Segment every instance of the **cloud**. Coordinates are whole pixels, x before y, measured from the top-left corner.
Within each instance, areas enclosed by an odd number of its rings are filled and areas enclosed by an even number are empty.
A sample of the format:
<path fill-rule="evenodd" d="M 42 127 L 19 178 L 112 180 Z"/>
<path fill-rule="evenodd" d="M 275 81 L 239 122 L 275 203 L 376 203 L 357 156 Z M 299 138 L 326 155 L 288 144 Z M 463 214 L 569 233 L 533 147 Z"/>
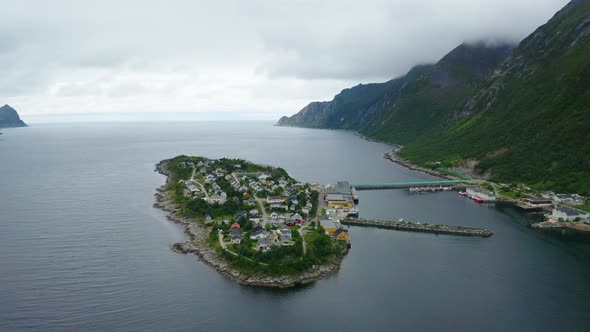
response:
<path fill-rule="evenodd" d="M 338 0 L 281 2 L 256 0 L 179 1 L 147 0 L 85 2 L 70 0 L 43 2 L 28 0 L 13 1 L 1 0 L 3 15 L 0 25 L 0 102 L 13 104 L 22 113 L 156 111 L 200 112 L 251 111 L 277 114 L 293 113 L 312 100 L 328 100 L 342 89 L 362 82 L 383 81 L 403 74 L 416 64 L 434 62 L 462 42 L 482 40 L 519 41 L 549 19 L 568 0 L 475 0 L 380 0 L 356 1 Z"/>

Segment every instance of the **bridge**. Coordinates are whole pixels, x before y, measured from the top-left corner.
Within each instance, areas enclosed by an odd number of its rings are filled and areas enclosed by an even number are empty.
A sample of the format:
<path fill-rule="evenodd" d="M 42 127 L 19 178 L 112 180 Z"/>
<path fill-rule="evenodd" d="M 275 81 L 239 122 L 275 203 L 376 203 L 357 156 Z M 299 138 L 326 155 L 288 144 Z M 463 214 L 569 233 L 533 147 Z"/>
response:
<path fill-rule="evenodd" d="M 434 187 L 454 185 L 467 185 L 472 183 L 468 180 L 433 180 L 431 181 L 422 181 L 400 182 L 380 182 L 358 183 L 350 183 L 350 186 L 355 188 L 358 190 L 385 189 L 395 189 L 415 187 Z"/>

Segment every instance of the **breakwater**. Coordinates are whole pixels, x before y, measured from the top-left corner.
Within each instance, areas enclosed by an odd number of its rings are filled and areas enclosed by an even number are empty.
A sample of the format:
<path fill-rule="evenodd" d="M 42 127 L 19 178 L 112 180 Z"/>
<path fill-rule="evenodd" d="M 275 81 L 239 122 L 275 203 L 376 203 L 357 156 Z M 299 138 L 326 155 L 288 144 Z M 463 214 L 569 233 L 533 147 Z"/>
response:
<path fill-rule="evenodd" d="M 340 221 L 343 225 L 348 225 L 383 228 L 403 231 L 428 233 L 464 236 L 489 237 L 494 234 L 490 231 L 485 229 L 471 228 L 459 226 L 441 225 L 416 223 L 401 221 L 374 220 L 364 219 L 356 219 L 348 218 Z"/>

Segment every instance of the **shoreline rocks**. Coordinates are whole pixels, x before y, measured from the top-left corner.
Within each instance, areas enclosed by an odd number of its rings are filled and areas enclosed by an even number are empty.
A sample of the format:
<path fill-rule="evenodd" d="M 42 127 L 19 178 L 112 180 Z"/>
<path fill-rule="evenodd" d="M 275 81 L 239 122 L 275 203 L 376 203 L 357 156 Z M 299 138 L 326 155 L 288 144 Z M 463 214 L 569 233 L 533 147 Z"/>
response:
<path fill-rule="evenodd" d="M 408 169 L 419 172 L 438 177 L 445 179 L 453 179 L 452 177 L 446 174 L 433 170 L 418 166 L 408 161 L 401 158 L 397 154 L 401 147 L 397 146 L 391 151 L 384 154 L 384 158 L 390 161 Z"/>

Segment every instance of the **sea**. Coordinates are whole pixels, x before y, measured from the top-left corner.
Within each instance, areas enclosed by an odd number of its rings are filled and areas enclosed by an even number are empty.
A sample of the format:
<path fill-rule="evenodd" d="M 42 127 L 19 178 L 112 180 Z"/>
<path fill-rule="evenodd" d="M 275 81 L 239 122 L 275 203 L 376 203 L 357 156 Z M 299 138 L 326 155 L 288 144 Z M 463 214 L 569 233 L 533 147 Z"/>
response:
<path fill-rule="evenodd" d="M 249 287 L 235 283 L 192 256 L 173 253 L 168 246 L 186 238 L 180 227 L 166 220 L 165 213 L 153 207 L 155 189 L 166 180 L 153 170 L 156 162 L 182 154 L 234 158 L 281 167 L 301 181 L 328 184 L 343 180 L 352 182 L 409 181 L 434 179 L 429 175 L 409 170 L 382 158 L 391 146 L 365 140 L 352 132 L 278 127 L 267 121 L 232 122 L 226 121 L 31 124 L 30 128 L 4 129 L 0 141 L 0 331 L 434 331 L 590 331 L 590 244 L 583 240 L 533 231 L 527 226 L 543 217 L 510 207 L 478 204 L 453 192 L 414 195 L 405 190 L 359 191 L 361 217 L 481 227 L 495 232 L 491 238 L 463 237 L 403 232 L 376 228 L 349 227 L 352 247 L 336 275 L 309 285 L 284 290 Z"/>

